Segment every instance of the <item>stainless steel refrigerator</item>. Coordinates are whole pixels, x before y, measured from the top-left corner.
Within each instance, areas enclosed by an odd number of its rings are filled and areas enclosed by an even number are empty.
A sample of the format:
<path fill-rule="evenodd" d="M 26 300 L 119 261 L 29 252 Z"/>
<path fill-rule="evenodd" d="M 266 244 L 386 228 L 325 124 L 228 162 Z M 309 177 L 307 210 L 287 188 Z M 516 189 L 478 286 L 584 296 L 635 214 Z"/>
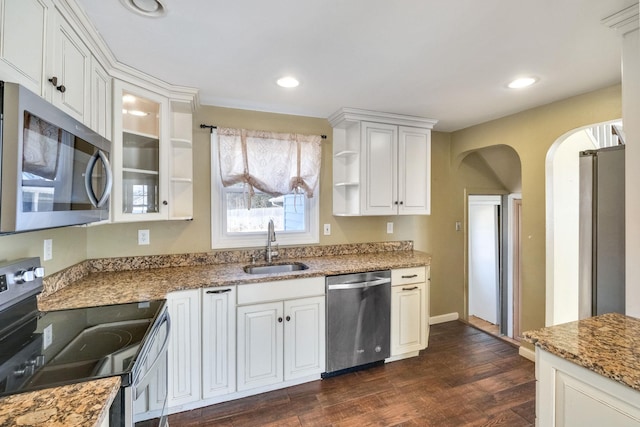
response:
<path fill-rule="evenodd" d="M 625 154 L 624 145 L 580 152 L 580 189 L 579 250 L 580 263 L 579 282 L 579 317 L 584 318 L 611 312 L 625 313 L 625 179 Z"/>

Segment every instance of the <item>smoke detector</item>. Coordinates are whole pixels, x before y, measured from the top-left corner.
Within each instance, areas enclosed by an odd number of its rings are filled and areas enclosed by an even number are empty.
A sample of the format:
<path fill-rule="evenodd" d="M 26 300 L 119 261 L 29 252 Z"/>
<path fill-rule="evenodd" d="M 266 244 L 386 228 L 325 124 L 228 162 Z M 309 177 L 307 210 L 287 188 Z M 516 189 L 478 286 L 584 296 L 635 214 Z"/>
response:
<path fill-rule="evenodd" d="M 123 5 L 128 9 L 137 14 L 147 17 L 161 17 L 165 15 L 167 11 L 163 3 L 159 0 L 120 0 Z"/>

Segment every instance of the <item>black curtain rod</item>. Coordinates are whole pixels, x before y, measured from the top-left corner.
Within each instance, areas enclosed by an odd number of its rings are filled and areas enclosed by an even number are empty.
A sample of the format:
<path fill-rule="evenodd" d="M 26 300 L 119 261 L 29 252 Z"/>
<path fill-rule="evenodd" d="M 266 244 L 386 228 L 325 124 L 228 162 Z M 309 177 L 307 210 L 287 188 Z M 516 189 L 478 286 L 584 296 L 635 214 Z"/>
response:
<path fill-rule="evenodd" d="M 206 128 L 210 129 L 211 133 L 212 133 L 214 129 L 217 129 L 217 126 L 212 125 L 200 124 L 200 128 L 202 129 Z M 325 135 L 320 135 L 322 139 L 327 139 L 327 136 Z"/>

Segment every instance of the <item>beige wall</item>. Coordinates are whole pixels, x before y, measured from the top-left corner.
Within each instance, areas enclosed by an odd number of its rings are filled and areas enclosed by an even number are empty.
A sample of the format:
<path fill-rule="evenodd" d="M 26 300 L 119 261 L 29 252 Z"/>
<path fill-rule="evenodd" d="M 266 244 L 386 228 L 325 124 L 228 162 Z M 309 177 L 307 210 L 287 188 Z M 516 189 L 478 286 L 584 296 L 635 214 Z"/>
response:
<path fill-rule="evenodd" d="M 525 239 L 523 243 L 523 329 L 544 326 L 545 260 L 545 218 L 544 167 L 547 150 L 557 138 L 572 129 L 588 124 L 621 117 L 620 86 L 614 86 L 493 121 L 450 134 L 434 132 L 432 138 L 432 214 L 428 216 L 388 217 L 333 217 L 331 203 L 331 128 L 326 119 L 313 118 L 204 106 L 194 116 L 194 221 L 155 222 L 74 227 L 0 237 L 0 258 L 12 259 L 24 256 L 42 256 L 43 239 L 54 239 L 54 260 L 44 263 L 49 274 L 88 258 L 210 251 L 210 164 L 209 131 L 199 129 L 199 123 L 214 124 L 219 126 L 319 134 L 326 134 L 329 138 L 324 142 L 320 199 L 321 203 L 320 224 L 329 223 L 332 227 L 332 236 L 320 236 L 320 244 L 332 244 L 413 239 L 415 248 L 432 254 L 431 315 L 437 315 L 453 312 L 464 313 L 465 298 L 464 275 L 465 265 L 464 232 L 455 232 L 455 221 L 465 221 L 465 191 L 504 190 L 503 186 L 481 158 L 472 156 L 461 162 L 472 151 L 495 145 L 507 145 L 516 151 L 522 162 L 523 225 Z M 137 229 L 149 229 L 151 245 L 137 246 Z M 394 221 L 394 234 L 386 234 L 387 221 Z"/>
<path fill-rule="evenodd" d="M 212 124 L 222 127 L 228 127 L 328 135 L 323 144 L 320 202 L 320 224 L 331 223 L 332 236 L 325 236 L 320 233 L 320 244 L 332 244 L 413 239 L 417 248 L 425 250 L 426 238 L 424 231 L 426 218 L 406 217 L 333 217 L 331 198 L 332 175 L 331 160 L 332 129 L 326 119 L 313 118 L 206 106 L 202 106 L 194 117 L 194 221 L 155 222 L 103 225 L 89 228 L 87 235 L 87 258 L 114 257 L 120 256 L 211 251 L 210 238 L 210 132 L 199 128 L 199 123 Z M 149 229 L 151 245 L 147 246 L 137 246 L 137 229 Z M 394 234 L 386 234 L 386 221 L 394 221 Z M 437 135 L 432 145 L 438 145 Z"/>
<path fill-rule="evenodd" d="M 548 150 L 557 138 L 571 130 L 586 125 L 614 119 L 621 117 L 621 87 L 617 85 L 560 101 L 455 132 L 451 136 L 451 163 L 456 166 L 468 152 L 486 147 L 501 144 L 510 146 L 516 151 L 521 160 L 522 172 L 522 197 L 523 201 L 522 226 L 523 241 L 522 246 L 522 328 L 525 330 L 545 326 L 545 161 Z M 463 294 L 464 280 L 462 269 L 456 268 L 453 275 L 447 277 L 446 286 L 458 295 Z M 464 207 L 458 203 L 450 213 L 453 217 L 462 217 Z M 465 254 L 458 254 L 451 260 L 459 264 Z M 455 200 L 463 196 L 458 188 L 458 194 L 452 195 Z M 434 242 L 438 247 L 446 242 Z"/>
<path fill-rule="evenodd" d="M 78 227 L 72 227 L 62 228 L 0 236 L 0 260 L 13 260 L 24 257 L 32 257 L 39 256 L 43 260 L 44 239 L 52 239 L 53 243 L 53 259 L 42 263 L 48 274 L 61 270 L 86 259 L 86 231 L 88 227 L 84 226 Z"/>

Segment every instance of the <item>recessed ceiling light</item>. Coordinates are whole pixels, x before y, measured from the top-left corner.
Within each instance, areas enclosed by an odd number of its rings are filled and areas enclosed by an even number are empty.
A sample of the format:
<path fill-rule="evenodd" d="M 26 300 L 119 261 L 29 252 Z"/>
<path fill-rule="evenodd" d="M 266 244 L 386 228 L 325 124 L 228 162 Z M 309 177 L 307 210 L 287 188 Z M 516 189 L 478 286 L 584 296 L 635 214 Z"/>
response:
<path fill-rule="evenodd" d="M 128 9 L 140 15 L 148 17 L 160 17 L 165 15 L 167 11 L 161 0 L 120 0 L 123 5 Z"/>
<path fill-rule="evenodd" d="M 290 76 L 286 76 L 281 78 L 277 80 L 277 84 L 282 87 L 285 88 L 294 88 L 298 86 L 299 85 L 299 81 L 295 78 Z"/>
<path fill-rule="evenodd" d="M 524 78 L 519 78 L 514 80 L 508 84 L 508 87 L 513 89 L 517 89 L 524 88 L 530 86 L 535 83 L 537 79 L 533 77 L 522 77 Z"/>

